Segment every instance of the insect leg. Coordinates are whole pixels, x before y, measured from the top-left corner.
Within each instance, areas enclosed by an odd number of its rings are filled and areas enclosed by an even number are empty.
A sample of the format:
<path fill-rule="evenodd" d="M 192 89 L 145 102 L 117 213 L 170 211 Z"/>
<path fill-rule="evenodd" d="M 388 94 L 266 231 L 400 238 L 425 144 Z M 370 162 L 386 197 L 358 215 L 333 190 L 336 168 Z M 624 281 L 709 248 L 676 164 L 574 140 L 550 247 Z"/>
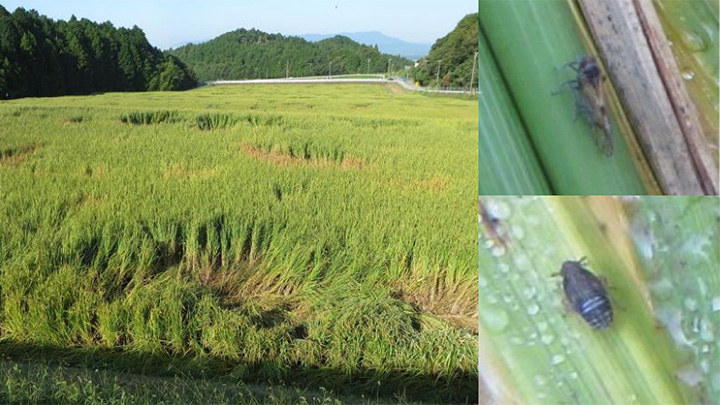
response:
<path fill-rule="evenodd" d="M 551 93 L 553 95 L 557 95 L 569 89 L 574 90 L 578 90 L 580 85 L 579 84 L 578 80 L 574 79 L 573 80 L 569 80 L 565 82 L 560 85 L 559 89 Z"/>
<path fill-rule="evenodd" d="M 563 65 L 554 67 L 554 70 L 559 70 L 569 68 L 577 72 L 579 68 L 579 61 L 572 61 Z"/>
<path fill-rule="evenodd" d="M 565 65 L 566 68 L 569 68 L 577 72 L 579 71 L 579 69 L 580 63 L 577 61 L 572 61 L 574 62 L 570 62 Z"/>
<path fill-rule="evenodd" d="M 608 288 L 612 288 L 609 284 L 606 277 L 602 275 L 597 275 L 598 279 L 600 280 L 602 284 L 606 289 Z"/>
<path fill-rule="evenodd" d="M 577 96 L 575 104 L 574 121 L 576 121 L 578 116 L 582 115 L 585 120 L 590 121 L 592 120 L 592 111 L 585 100 L 581 96 Z"/>

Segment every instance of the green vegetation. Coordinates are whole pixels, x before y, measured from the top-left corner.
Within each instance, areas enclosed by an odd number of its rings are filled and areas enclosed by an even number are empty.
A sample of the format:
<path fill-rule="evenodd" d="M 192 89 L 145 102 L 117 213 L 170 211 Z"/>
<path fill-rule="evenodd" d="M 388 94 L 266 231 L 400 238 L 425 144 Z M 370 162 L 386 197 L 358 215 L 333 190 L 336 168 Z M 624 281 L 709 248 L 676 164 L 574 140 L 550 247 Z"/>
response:
<path fill-rule="evenodd" d="M 0 100 L 32 96 L 51 96 L 112 91 L 181 90 L 194 87 L 197 81 L 192 72 L 175 57 L 166 55 L 149 44 L 142 30 L 136 26 L 131 29 L 116 28 L 109 22 L 98 24 L 85 19 L 77 20 L 74 16 L 67 22 L 61 20 L 55 21 L 33 11 L 17 8 L 12 14 L 0 5 Z"/>
<path fill-rule="evenodd" d="M 479 97 L 479 120 L 482 124 L 479 128 L 479 144 L 484 158 L 479 160 L 479 191 L 481 195 L 506 195 L 510 194 L 527 195 L 544 195 L 553 194 L 517 110 L 494 61 L 485 37 L 481 33 L 479 45 L 478 62 L 481 67 L 478 73 L 478 79 L 481 84 L 482 97 Z"/>
<path fill-rule="evenodd" d="M 482 0 L 479 4 L 483 49 L 479 59 L 481 63 L 479 89 L 485 101 L 484 121 L 497 126 L 480 126 L 481 144 L 490 146 L 481 150 L 482 176 L 479 180 L 480 195 L 515 195 L 527 190 L 536 190 L 536 194 L 546 194 L 548 185 L 554 194 L 585 195 L 631 195 L 658 193 L 655 185 L 638 161 L 640 156 L 623 138 L 615 115 L 610 116 L 614 153 L 608 158 L 594 142 L 600 133 L 592 128 L 577 112 L 572 92 L 560 92 L 563 82 L 576 78 L 575 72 L 562 66 L 586 52 L 567 0 L 531 1 L 502 1 Z M 507 117 L 516 117 L 520 120 L 506 121 Z M 495 129 L 513 122 L 509 128 Z M 486 116 L 491 113 L 497 114 L 491 118 Z"/>
<path fill-rule="evenodd" d="M 720 144 L 719 125 L 720 104 L 719 100 L 720 76 L 719 56 L 720 50 L 720 25 L 718 21 L 718 1 L 684 1 L 660 0 L 654 2 L 668 40 L 673 44 L 672 50 L 682 74 L 686 88 L 699 114 L 703 131 L 713 151 L 717 150 Z M 712 153 L 713 158 L 720 158 L 717 153 Z M 715 168 L 719 167 L 716 161 Z"/>
<path fill-rule="evenodd" d="M 481 226 L 480 257 L 480 370 L 482 378 L 491 385 L 495 403 L 636 403 L 641 404 L 718 403 L 720 388 L 716 331 L 720 322 L 720 286 L 718 279 L 720 199 L 716 197 L 635 197 L 628 199 L 609 197 L 544 197 L 538 198 L 480 197 L 486 214 Z M 566 305 L 559 272 L 563 262 L 586 257 L 588 269 L 606 280 L 614 314 L 611 328 L 597 331 Z"/>
<path fill-rule="evenodd" d="M 90 364 L 83 368 L 33 362 L 29 363 L 0 359 L 0 403 L 40 404 L 53 403 L 78 404 L 155 404 L 159 403 L 184 404 L 326 404 L 377 404 L 386 403 L 381 399 L 336 394 L 323 388 L 315 390 L 268 385 L 246 384 L 228 379 L 203 379 L 184 376 L 162 377 L 99 369 Z"/>
<path fill-rule="evenodd" d="M 398 56 L 392 56 L 380 53 L 376 46 L 362 45 L 346 37 L 338 36 L 317 42 L 309 42 L 301 38 L 276 34 L 270 34 L 254 29 L 249 30 L 240 29 L 224 34 L 202 44 L 189 44 L 167 52 L 186 63 L 197 73 L 200 80 L 205 81 L 223 79 L 250 79 L 311 76 L 352 74 L 357 73 L 382 73 L 388 71 L 388 59 L 395 70 L 412 65 L 412 61 Z"/>
<path fill-rule="evenodd" d="M 63 351 L 49 356 L 69 364 L 153 375 L 188 376 L 287 386 L 314 387 L 373 398 L 474 403 L 477 397 L 477 226 L 474 217 L 477 152 L 477 100 L 433 98 L 401 91 L 396 85 L 321 85 L 207 87 L 183 93 L 165 92 L 15 100 L 0 105 L 0 324 L 0 351 L 17 358 L 9 343 Z"/>
<path fill-rule="evenodd" d="M 459 23 L 455 29 L 444 37 L 437 40 L 426 57 L 419 59 L 417 67 L 412 69 L 411 75 L 422 85 L 434 86 L 471 87 L 471 78 L 473 87 L 477 86 L 477 69 L 473 80 L 472 69 L 477 67 L 474 63 L 478 51 L 479 19 L 478 13 L 466 15 Z M 439 83 L 437 79 L 439 67 Z"/>
<path fill-rule="evenodd" d="M 716 197 L 666 197 L 644 199 L 633 205 L 632 238 L 637 250 L 643 277 L 647 281 L 649 294 L 655 316 L 671 336 L 677 357 L 681 359 L 681 367 L 674 372 L 683 384 L 691 390 L 701 403 L 720 403 L 720 346 L 717 341 L 720 330 L 720 279 L 717 274 L 720 261 L 720 229 L 717 225 L 720 218 L 720 200 Z"/>

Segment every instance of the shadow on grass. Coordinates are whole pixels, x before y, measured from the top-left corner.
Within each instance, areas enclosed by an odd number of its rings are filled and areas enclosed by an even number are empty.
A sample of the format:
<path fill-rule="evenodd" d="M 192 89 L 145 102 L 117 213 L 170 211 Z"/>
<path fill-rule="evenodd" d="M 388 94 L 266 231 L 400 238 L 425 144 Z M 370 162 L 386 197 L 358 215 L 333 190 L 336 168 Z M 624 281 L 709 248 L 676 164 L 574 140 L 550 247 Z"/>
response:
<path fill-rule="evenodd" d="M 219 379 L 229 383 L 238 382 L 279 385 L 309 389 L 324 388 L 340 394 L 359 396 L 384 402 L 398 400 L 414 402 L 471 404 L 478 402 L 478 376 L 469 373 L 461 374 L 450 380 L 431 375 L 418 375 L 400 371 L 388 373 L 354 371 L 351 375 L 342 370 L 327 368 L 311 368 L 300 366 L 289 368 L 285 365 L 264 362 L 249 364 L 230 362 L 208 356 L 175 357 L 146 353 L 118 351 L 100 348 L 65 348 L 54 346 L 1 342 L 0 347 L 0 358 L 31 363 L 116 371 L 155 377 L 190 377 L 194 379 Z"/>

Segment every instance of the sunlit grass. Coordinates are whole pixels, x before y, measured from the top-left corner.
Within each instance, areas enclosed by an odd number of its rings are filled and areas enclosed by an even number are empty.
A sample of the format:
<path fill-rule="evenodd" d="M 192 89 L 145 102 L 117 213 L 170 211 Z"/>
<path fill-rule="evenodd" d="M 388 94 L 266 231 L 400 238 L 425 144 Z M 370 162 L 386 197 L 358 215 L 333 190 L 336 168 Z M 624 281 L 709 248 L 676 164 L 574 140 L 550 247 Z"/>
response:
<path fill-rule="evenodd" d="M 0 340 L 63 347 L 98 347 L 120 352 L 223 360 L 216 372 L 242 378 L 280 381 L 299 378 L 337 386 L 351 382 L 360 389 L 392 395 L 407 389 L 416 395 L 461 401 L 477 397 L 477 345 L 472 325 L 477 323 L 477 232 L 475 200 L 477 173 L 477 100 L 429 97 L 394 91 L 380 85 L 212 86 L 185 93 L 142 93 L 18 100 L 0 105 Z"/>

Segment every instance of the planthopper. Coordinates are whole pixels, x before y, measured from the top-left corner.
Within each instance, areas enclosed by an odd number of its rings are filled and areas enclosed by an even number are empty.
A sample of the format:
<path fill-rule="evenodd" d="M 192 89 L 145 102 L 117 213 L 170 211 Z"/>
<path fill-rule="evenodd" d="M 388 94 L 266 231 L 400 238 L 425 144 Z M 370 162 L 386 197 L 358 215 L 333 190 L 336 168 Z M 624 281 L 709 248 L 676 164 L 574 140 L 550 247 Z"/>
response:
<path fill-rule="evenodd" d="M 605 329 L 611 326 L 613 319 L 613 313 L 607 290 L 602 280 L 585 268 L 585 262 L 583 258 L 578 261 L 570 260 L 566 261 L 562 264 L 560 273 L 563 279 L 563 288 L 568 303 L 573 310 L 582 316 L 585 321 L 595 329 Z"/>
<path fill-rule="evenodd" d="M 570 68 L 576 72 L 576 78 L 563 83 L 560 90 L 553 94 L 559 94 L 561 90 L 569 87 L 573 92 L 575 103 L 575 120 L 580 113 L 590 125 L 593 131 L 595 143 L 603 154 L 608 157 L 612 156 L 614 149 L 610 121 L 603 91 L 602 84 L 606 79 L 599 67 L 595 57 L 585 55 L 572 62 L 568 63 L 563 67 Z"/>

